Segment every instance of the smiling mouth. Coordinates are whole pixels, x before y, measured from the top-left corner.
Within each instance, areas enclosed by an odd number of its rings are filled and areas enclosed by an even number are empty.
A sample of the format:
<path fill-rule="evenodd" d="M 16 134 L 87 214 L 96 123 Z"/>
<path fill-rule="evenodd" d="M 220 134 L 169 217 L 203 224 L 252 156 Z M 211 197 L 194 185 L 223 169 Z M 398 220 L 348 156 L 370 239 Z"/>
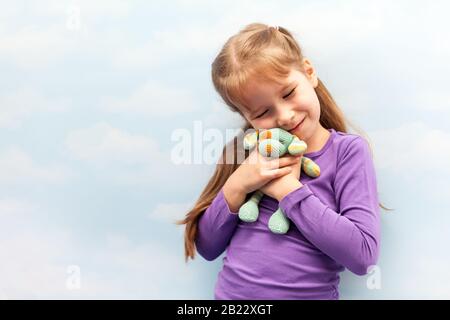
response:
<path fill-rule="evenodd" d="M 304 121 L 306 119 L 304 118 L 301 122 L 296 125 L 293 129 L 289 130 L 290 133 L 291 131 L 291 133 L 299 128 Z"/>

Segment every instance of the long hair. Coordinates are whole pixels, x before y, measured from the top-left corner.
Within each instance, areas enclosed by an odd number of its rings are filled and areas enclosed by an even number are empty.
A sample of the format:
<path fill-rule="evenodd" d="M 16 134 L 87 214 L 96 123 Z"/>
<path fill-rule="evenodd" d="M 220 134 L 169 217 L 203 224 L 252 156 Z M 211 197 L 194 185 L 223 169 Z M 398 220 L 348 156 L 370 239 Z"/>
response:
<path fill-rule="evenodd" d="M 238 113 L 245 119 L 240 109 L 245 107 L 245 88 L 251 79 L 266 80 L 277 82 L 286 77 L 293 68 L 305 73 L 301 48 L 294 37 L 288 30 L 282 27 L 275 28 L 261 23 L 253 23 L 248 25 L 227 40 L 223 47 L 212 63 L 211 75 L 215 89 L 229 108 L 234 112 Z M 242 136 L 238 135 L 225 145 L 221 157 L 216 166 L 215 171 L 193 207 L 186 215 L 184 219 L 177 221 L 177 224 L 186 224 L 184 239 L 185 249 L 185 260 L 194 259 L 195 253 L 195 240 L 197 232 L 198 220 L 214 199 L 229 177 L 240 165 L 237 160 L 242 149 Z M 326 129 L 332 128 L 338 131 L 347 133 L 347 123 L 368 142 L 373 157 L 373 152 L 367 137 L 362 130 L 353 125 L 344 115 L 322 81 L 318 78 L 318 84 L 315 90 L 320 103 L 320 124 Z M 224 160 L 230 150 L 234 154 L 232 163 Z M 252 127 L 246 120 L 242 129 L 243 133 Z M 385 210 L 392 210 L 385 207 L 380 202 L 379 206 Z M 245 151 L 245 158 L 250 154 Z"/>

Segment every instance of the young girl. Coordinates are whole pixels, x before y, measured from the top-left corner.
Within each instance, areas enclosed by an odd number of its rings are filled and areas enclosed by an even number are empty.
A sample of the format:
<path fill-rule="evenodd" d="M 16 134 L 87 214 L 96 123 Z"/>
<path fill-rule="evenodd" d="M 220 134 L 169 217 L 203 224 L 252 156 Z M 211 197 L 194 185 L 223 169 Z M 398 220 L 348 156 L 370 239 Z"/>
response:
<path fill-rule="evenodd" d="M 215 288 L 215 299 L 338 299 L 339 273 L 346 268 L 358 275 L 367 274 L 369 266 L 377 264 L 380 247 L 380 223 L 376 177 L 369 144 L 361 136 L 347 133 L 344 116 L 317 75 L 311 61 L 303 57 L 300 47 L 290 32 L 284 28 L 252 23 L 228 40 L 212 64 L 212 80 L 217 91 L 228 106 L 247 120 L 243 130 L 280 127 L 294 134 L 307 143 L 306 155 L 321 167 L 321 176 L 313 178 L 300 173 L 301 157 L 286 156 L 277 160 L 263 159 L 256 150 L 245 153 L 246 159 L 241 163 L 226 163 L 225 156 L 231 145 L 226 145 L 215 172 L 194 207 L 180 223 L 186 224 L 185 241 L 186 259 L 194 258 L 195 248 L 207 260 L 214 260 L 226 250 L 226 255 Z M 240 220 L 237 213 L 250 194 L 257 189 L 265 193 L 259 204 L 259 216 L 257 222 L 249 223 Z M 268 229 L 268 219 L 280 207 L 291 222 L 287 234 L 275 234 Z M 235 160 L 242 147 L 242 139 L 235 137 L 232 146 Z"/>

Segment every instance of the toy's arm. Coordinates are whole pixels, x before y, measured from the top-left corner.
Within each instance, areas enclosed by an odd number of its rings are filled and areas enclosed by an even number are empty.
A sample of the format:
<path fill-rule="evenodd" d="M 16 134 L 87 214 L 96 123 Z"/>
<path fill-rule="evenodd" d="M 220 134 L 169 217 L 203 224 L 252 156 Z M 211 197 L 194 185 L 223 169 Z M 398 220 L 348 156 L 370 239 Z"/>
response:
<path fill-rule="evenodd" d="M 302 170 L 309 176 L 314 178 L 319 176 L 320 174 L 320 167 L 311 159 L 307 157 L 302 157 Z M 292 155 L 302 154 L 306 151 L 307 147 L 307 144 L 296 136 L 295 135 L 293 139 L 291 142 L 288 147 L 288 152 Z"/>

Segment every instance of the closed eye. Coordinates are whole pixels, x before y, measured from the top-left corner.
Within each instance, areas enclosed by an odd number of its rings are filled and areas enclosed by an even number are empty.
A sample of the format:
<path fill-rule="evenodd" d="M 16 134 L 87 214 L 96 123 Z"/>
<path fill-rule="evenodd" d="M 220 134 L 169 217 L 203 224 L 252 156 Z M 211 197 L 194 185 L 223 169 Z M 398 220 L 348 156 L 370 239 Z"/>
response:
<path fill-rule="evenodd" d="M 283 97 L 283 99 L 287 98 L 292 95 L 292 94 L 296 89 L 298 87 L 295 87 L 295 88 L 288 93 L 288 94 Z M 258 118 L 262 117 L 268 110 L 265 110 L 263 113 L 255 117 L 255 119 Z"/>
<path fill-rule="evenodd" d="M 296 87 L 294 89 L 285 96 L 282 98 L 287 98 L 288 97 L 295 91 Z"/>
<path fill-rule="evenodd" d="M 263 113 L 255 117 L 255 118 L 259 118 L 263 116 L 268 110 L 265 110 Z"/>

